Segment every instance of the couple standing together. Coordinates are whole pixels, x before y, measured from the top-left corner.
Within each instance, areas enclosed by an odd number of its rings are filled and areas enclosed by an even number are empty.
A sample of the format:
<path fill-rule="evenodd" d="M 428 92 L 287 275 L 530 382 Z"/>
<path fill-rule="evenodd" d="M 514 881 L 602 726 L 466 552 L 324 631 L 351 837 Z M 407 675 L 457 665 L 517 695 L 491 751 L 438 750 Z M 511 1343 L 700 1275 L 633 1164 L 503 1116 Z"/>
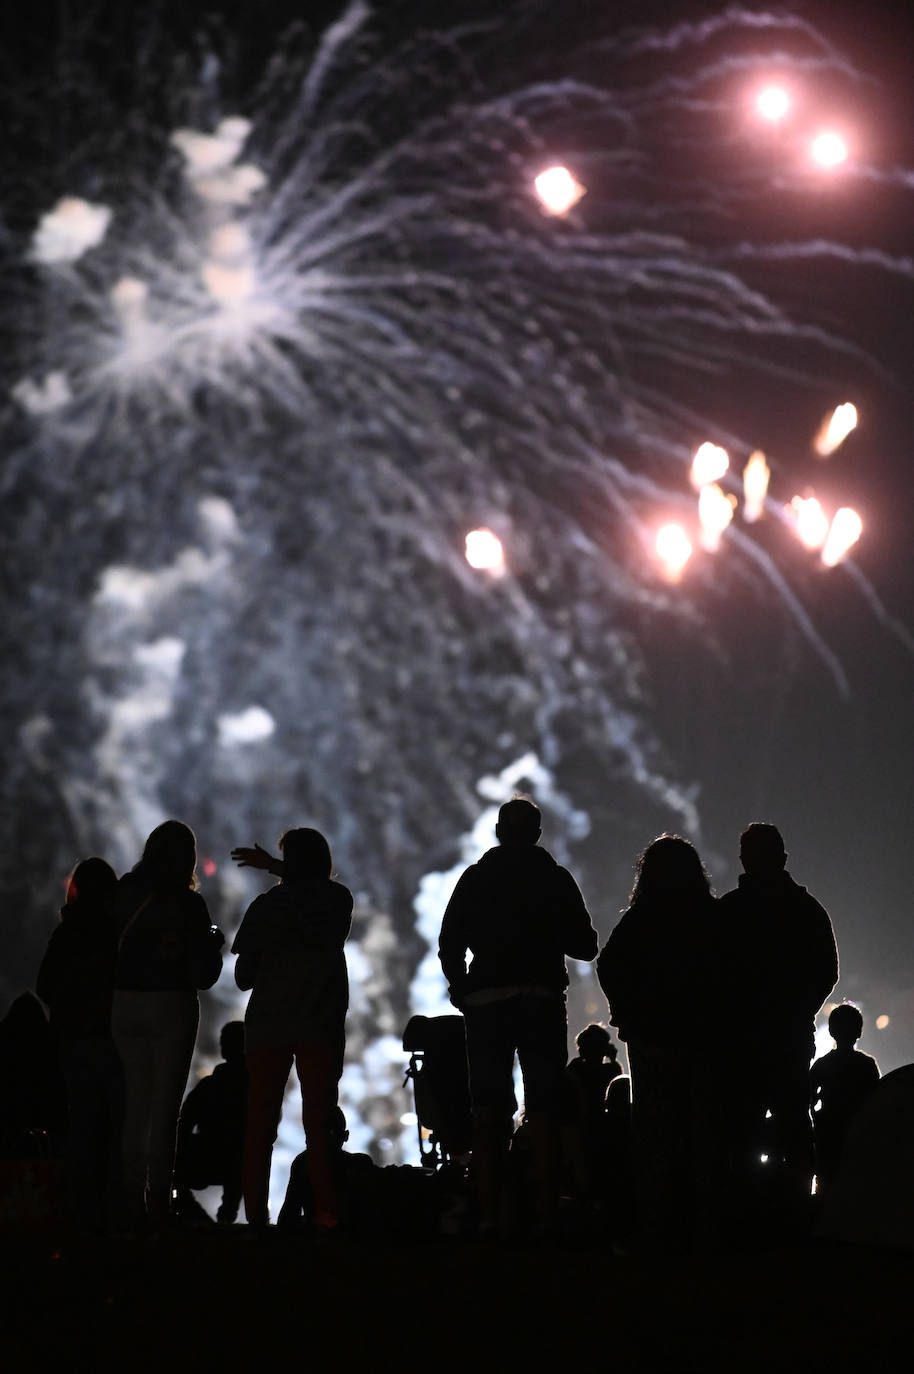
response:
<path fill-rule="evenodd" d="M 596 971 L 620 1039 L 626 1041 L 632 1078 L 634 1176 L 640 1229 L 644 1243 L 699 1241 L 714 1228 L 726 1182 L 744 1180 L 759 1163 L 759 1139 L 771 1139 L 771 1160 L 787 1198 L 809 1197 L 814 1164 L 808 1088 L 816 1014 L 838 979 L 837 953 L 830 921 L 823 907 L 787 873 L 783 840 L 774 825 L 754 823 L 740 837 L 740 886 L 716 901 L 697 850 L 680 837 L 663 835 L 641 854 L 629 905 L 599 955 Z M 558 1114 L 567 1042 L 565 957 L 591 962 L 597 955 L 598 939 L 575 881 L 539 844 L 541 817 L 535 804 L 519 797 L 501 807 L 496 833 L 500 844 L 462 874 L 443 918 L 439 951 L 452 1002 L 465 1016 L 474 1128 L 473 1157 L 483 1231 L 497 1229 L 500 1183 L 515 1107 L 512 1078 L 515 1051 L 521 1062 L 541 1228 L 555 1227 L 559 1195 Z"/>

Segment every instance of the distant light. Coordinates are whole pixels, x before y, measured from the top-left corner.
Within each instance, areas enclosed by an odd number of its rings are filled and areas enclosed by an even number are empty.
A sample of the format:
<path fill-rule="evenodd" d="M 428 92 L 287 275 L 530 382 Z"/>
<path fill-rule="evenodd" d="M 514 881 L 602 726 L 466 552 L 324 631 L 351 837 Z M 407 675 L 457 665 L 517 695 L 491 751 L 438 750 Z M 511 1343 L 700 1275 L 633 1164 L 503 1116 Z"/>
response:
<path fill-rule="evenodd" d="M 825 417 L 814 441 L 815 451 L 822 457 L 830 456 L 856 427 L 858 422 L 858 414 L 855 406 L 851 402 L 840 404 L 830 415 Z"/>
<path fill-rule="evenodd" d="M 691 470 L 691 480 L 696 489 L 710 483 L 716 482 L 725 475 L 729 467 L 729 456 L 726 450 L 719 446 L 709 442 L 704 442 L 699 446 L 693 458 Z"/>
<path fill-rule="evenodd" d="M 768 1109 L 765 1114 L 765 1118 L 767 1119 L 771 1119 L 772 1115 L 770 1109 Z"/>
<path fill-rule="evenodd" d="M 768 1162 L 769 1156 L 766 1154 L 762 1154 L 760 1157 L 760 1162 L 764 1164 Z"/>
<path fill-rule="evenodd" d="M 493 572 L 503 572 L 505 563 L 503 546 L 500 540 L 490 529 L 484 527 L 468 532 L 465 539 L 465 554 L 468 564 L 475 569 Z"/>
<path fill-rule="evenodd" d="M 850 548 L 859 540 L 863 527 L 862 519 L 854 509 L 845 507 L 838 510 L 833 519 L 821 555 L 823 564 L 828 567 L 834 566 L 842 560 Z"/>
<path fill-rule="evenodd" d="M 672 581 L 678 580 L 692 554 L 692 544 L 682 526 L 675 524 L 666 524 L 658 530 L 655 542 L 655 550 L 665 576 Z"/>
<path fill-rule="evenodd" d="M 416 1114 L 412 1112 L 406 1112 L 401 1115 L 399 1119 L 401 1125 L 414 1127 L 418 1125 L 418 1118 Z"/>
<path fill-rule="evenodd" d="M 756 109 L 760 116 L 767 121 L 774 123 L 778 122 L 785 117 L 791 107 L 791 99 L 785 88 L 778 86 L 770 86 L 763 89 L 759 94 L 756 101 Z"/>
<path fill-rule="evenodd" d="M 701 528 L 701 545 L 708 552 L 716 552 L 720 545 L 722 535 L 732 521 L 736 498 L 725 493 L 719 485 L 712 483 L 702 487 L 699 496 L 699 517 Z"/>
<path fill-rule="evenodd" d="M 548 212 L 557 216 L 564 216 L 586 193 L 586 189 L 564 166 L 553 166 L 538 174 L 534 180 L 535 189 L 544 207 Z"/>
<path fill-rule="evenodd" d="M 813 550 L 821 548 L 824 544 L 828 535 L 829 527 L 828 519 L 817 498 L 794 496 L 786 509 L 786 513 L 794 525 L 795 531 L 800 541 L 806 548 Z"/>
<path fill-rule="evenodd" d="M 829 169 L 842 165 L 847 159 L 849 154 L 847 143 L 841 135 L 834 131 L 822 131 L 813 140 L 810 146 L 810 153 L 813 161 L 823 168 Z"/>
<path fill-rule="evenodd" d="M 760 519 L 764 511 L 764 505 L 768 490 L 770 478 L 770 471 L 764 453 L 757 449 L 750 456 L 743 473 L 743 484 L 744 496 L 743 517 L 747 523 L 752 523 Z"/>
<path fill-rule="evenodd" d="M 877 1029 L 882 1030 L 886 1028 L 890 1023 L 890 1017 L 884 1014 L 877 1017 L 875 1023 Z"/>
<path fill-rule="evenodd" d="M 379 1148 L 384 1151 L 387 1151 L 393 1148 L 393 1142 L 388 1138 L 381 1138 L 378 1142 Z"/>
<path fill-rule="evenodd" d="M 202 863 L 202 869 L 205 877 L 213 877 L 217 871 L 217 865 L 213 859 L 209 858 L 205 858 Z"/>

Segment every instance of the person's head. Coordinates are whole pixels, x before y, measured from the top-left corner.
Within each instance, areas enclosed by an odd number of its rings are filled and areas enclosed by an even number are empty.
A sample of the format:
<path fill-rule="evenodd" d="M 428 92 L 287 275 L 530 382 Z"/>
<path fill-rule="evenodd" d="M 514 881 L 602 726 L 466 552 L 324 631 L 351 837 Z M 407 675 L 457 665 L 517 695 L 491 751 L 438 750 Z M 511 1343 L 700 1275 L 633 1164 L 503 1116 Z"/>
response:
<path fill-rule="evenodd" d="M 839 1048 L 851 1048 L 861 1036 L 863 1028 L 863 1017 L 858 1008 L 847 1002 L 834 1008 L 828 1018 L 828 1029 L 830 1034 Z"/>
<path fill-rule="evenodd" d="M 331 1142 L 334 1148 L 341 1150 L 349 1137 L 349 1132 L 343 1110 L 338 1105 L 331 1116 L 328 1129 Z"/>
<path fill-rule="evenodd" d="M 225 1061 L 236 1061 L 243 1057 L 245 1044 L 244 1033 L 244 1022 L 236 1020 L 225 1024 L 221 1029 L 219 1042 L 221 1055 Z"/>
<path fill-rule="evenodd" d="M 541 812 L 534 802 L 528 798 L 518 796 L 500 807 L 496 828 L 496 835 L 501 845 L 536 845 L 541 835 Z"/>
<path fill-rule="evenodd" d="M 678 900 L 707 897 L 710 893 L 710 883 L 698 852 L 690 842 L 678 836 L 665 834 L 652 841 L 639 857 L 631 900 L 632 904 L 648 901 L 661 902 L 674 898 Z"/>
<path fill-rule="evenodd" d="M 66 893 L 66 903 L 63 914 L 68 914 L 67 908 L 75 908 L 77 904 L 90 908 L 102 906 L 110 895 L 117 883 L 116 871 L 102 858 L 94 856 L 78 862 L 67 880 Z"/>
<path fill-rule="evenodd" d="M 280 841 L 280 848 L 283 858 L 284 880 L 306 880 L 331 877 L 332 868 L 332 856 L 327 840 L 318 830 L 309 828 L 297 828 L 285 832 Z"/>
<path fill-rule="evenodd" d="M 196 886 L 196 841 L 193 831 L 185 824 L 176 820 L 167 820 L 154 829 L 147 839 L 141 860 L 135 868 L 155 890 L 192 889 Z"/>
<path fill-rule="evenodd" d="M 751 822 L 741 834 L 739 853 L 742 866 L 747 874 L 759 877 L 775 877 L 785 869 L 787 854 L 782 836 L 776 826 L 769 823 Z"/>
<path fill-rule="evenodd" d="M 595 1061 L 600 1064 L 605 1057 L 614 1057 L 614 1047 L 612 1043 L 610 1034 L 604 1026 L 596 1023 L 592 1023 L 576 1035 L 575 1042 L 581 1058 L 586 1061 Z"/>

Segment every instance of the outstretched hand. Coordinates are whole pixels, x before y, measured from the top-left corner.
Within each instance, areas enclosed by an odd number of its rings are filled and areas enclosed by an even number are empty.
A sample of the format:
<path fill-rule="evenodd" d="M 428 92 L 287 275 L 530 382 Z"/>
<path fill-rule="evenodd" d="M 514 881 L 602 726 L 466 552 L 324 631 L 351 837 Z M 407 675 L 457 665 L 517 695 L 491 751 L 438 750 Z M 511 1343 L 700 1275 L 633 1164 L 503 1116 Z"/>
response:
<path fill-rule="evenodd" d="M 252 847 L 237 847 L 232 849 L 231 854 L 232 859 L 241 867 L 249 867 L 261 870 L 270 871 L 276 861 L 260 844 L 256 844 Z"/>

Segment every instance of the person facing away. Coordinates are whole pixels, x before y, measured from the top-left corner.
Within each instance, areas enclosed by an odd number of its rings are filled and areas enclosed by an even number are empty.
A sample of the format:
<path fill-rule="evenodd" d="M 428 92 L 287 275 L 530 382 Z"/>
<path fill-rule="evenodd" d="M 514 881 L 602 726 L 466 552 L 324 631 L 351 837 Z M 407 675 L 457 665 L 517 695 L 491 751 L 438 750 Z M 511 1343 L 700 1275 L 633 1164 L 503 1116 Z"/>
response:
<path fill-rule="evenodd" d="M 687 1249 L 707 1239 L 717 1220 L 717 1203 L 723 1169 L 722 1133 L 717 1115 L 714 1037 L 723 1033 L 717 1026 L 721 994 L 716 942 L 716 905 L 702 861 L 691 842 L 668 833 L 655 839 L 639 857 L 630 902 L 600 953 L 596 973 L 609 1005 L 611 1021 L 626 1044 L 631 1072 L 633 1161 L 638 1226 L 642 1245 Z M 705 1048 L 705 1062 L 694 1051 L 695 1040 Z"/>
<path fill-rule="evenodd" d="M 39 969 L 35 990 L 49 1008 L 51 1029 L 56 1036 L 67 1097 L 67 1128 L 65 1154 L 67 1203 L 70 1218 L 81 1230 L 105 1232 L 115 1226 L 121 1174 L 121 1138 L 124 1102 L 123 1073 L 112 1035 L 111 1019 L 117 936 L 111 904 L 118 880 L 114 869 L 101 857 L 90 857 L 77 864 L 67 882 L 66 899 Z"/>
<path fill-rule="evenodd" d="M 876 1059 L 853 1048 L 863 1032 L 863 1017 L 858 1008 L 847 1002 L 834 1008 L 828 1017 L 828 1029 L 835 1043 L 835 1049 L 814 1062 L 809 1071 L 810 1101 L 813 1108 L 817 1187 L 818 1194 L 826 1192 L 834 1177 L 848 1129 L 860 1108 L 880 1079 L 880 1072 Z"/>
<path fill-rule="evenodd" d="M 810 1116 L 808 1072 L 814 1049 L 815 1017 L 838 979 L 838 956 L 830 919 L 824 908 L 786 869 L 787 854 L 780 831 L 772 824 L 752 822 L 739 837 L 742 872 L 737 888 L 720 898 L 721 938 L 730 993 L 730 1019 L 736 1016 L 741 1005 L 753 1008 L 738 1059 L 729 1078 L 734 1162 L 738 1172 L 757 1176 L 762 1152 L 766 1153 L 771 1182 L 786 1203 L 810 1196 L 813 1171 L 813 1130 Z"/>
<path fill-rule="evenodd" d="M 281 840 L 282 860 L 274 859 L 259 847 L 233 850 L 233 857 L 243 865 L 269 869 L 282 880 L 248 906 L 232 948 L 237 957 L 234 976 L 240 989 L 252 991 L 245 1014 L 245 1045 L 248 1074 L 248 1112 L 242 1172 L 245 1211 L 248 1224 L 269 1224 L 268 1194 L 272 1148 L 279 1126 L 286 1083 L 294 1060 L 301 1087 L 303 1123 L 307 1142 L 307 1166 L 313 1192 L 315 1224 L 319 1230 L 332 1230 L 339 1222 L 333 1124 L 345 1047 L 345 1021 L 348 1008 L 348 979 L 344 948 L 350 930 L 353 900 L 350 890 L 332 879 L 332 858 L 328 842 L 318 830 L 303 828 L 286 831 Z"/>
<path fill-rule="evenodd" d="M 579 1054 L 569 1062 L 565 1071 L 565 1106 L 561 1130 L 563 1162 L 573 1196 L 597 1203 L 609 1193 L 612 1181 L 608 1173 L 606 1097 L 610 1083 L 624 1072 L 617 1058 L 618 1052 L 609 1032 L 604 1026 L 592 1022 L 574 1038 Z"/>
<path fill-rule="evenodd" d="M 224 1061 L 216 1065 L 212 1073 L 200 1079 L 184 1100 L 179 1119 L 175 1169 L 176 1213 L 188 1220 L 210 1221 L 209 1217 L 192 1196 L 193 1190 L 221 1184 L 223 1192 L 216 1219 L 220 1224 L 232 1224 L 236 1219 L 241 1199 L 241 1171 L 247 1109 L 247 1077 L 244 1049 L 244 1024 L 240 1020 L 225 1023 L 220 1033 L 220 1048 Z"/>
<path fill-rule="evenodd" d="M 199 1019 L 198 987 L 212 986 L 221 968 L 222 933 L 212 926 L 204 898 L 196 891 L 196 841 L 193 831 L 178 820 L 167 820 L 150 833 L 140 860 L 119 882 L 112 901 L 118 940 L 114 977 L 112 1031 L 124 1071 L 126 1094 L 123 1158 L 127 1226 L 161 1222 L 170 1210 L 178 1117 L 193 1054 Z"/>
<path fill-rule="evenodd" d="M 537 1194 L 538 1226 L 550 1231 L 556 1223 L 559 1191 L 558 1123 L 567 1053 L 566 956 L 589 962 L 597 953 L 597 936 L 575 878 L 540 845 L 541 811 L 531 800 L 518 797 L 501 806 L 495 831 L 499 843 L 463 872 L 444 913 L 438 951 L 452 1004 L 464 1013 L 473 1123 L 473 1167 L 479 1199 L 481 1229 L 488 1234 L 497 1228 L 500 1187 L 516 1106 L 513 1090 L 513 1063 L 517 1052 L 524 1080 L 525 1118 L 529 1125 Z"/>

